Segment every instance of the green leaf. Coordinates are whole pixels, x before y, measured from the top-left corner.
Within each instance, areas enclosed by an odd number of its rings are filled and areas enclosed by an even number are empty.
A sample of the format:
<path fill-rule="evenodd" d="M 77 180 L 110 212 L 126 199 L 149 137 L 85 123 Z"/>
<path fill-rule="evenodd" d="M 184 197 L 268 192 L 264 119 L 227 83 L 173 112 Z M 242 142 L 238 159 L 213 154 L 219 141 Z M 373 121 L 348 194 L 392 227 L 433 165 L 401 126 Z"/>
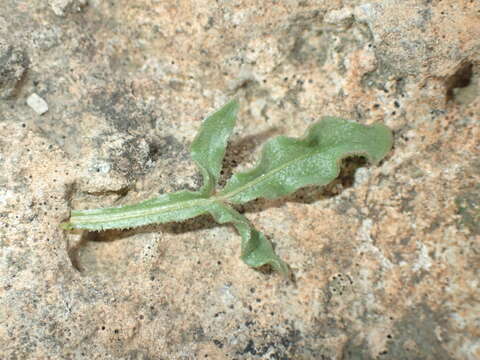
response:
<path fill-rule="evenodd" d="M 392 135 L 390 130 L 382 124 L 367 126 L 334 117 L 325 117 L 318 123 L 312 126 L 302 138 L 298 139 L 280 136 L 271 140 L 265 145 L 259 164 L 252 170 L 232 176 L 224 188 L 218 195 L 218 199 L 234 203 L 244 203 L 260 197 L 272 199 L 289 194 L 304 186 L 311 185 L 326 185 L 339 175 L 341 160 L 349 156 L 356 155 L 364 156 L 371 162 L 375 164 L 379 162 L 392 147 Z"/>
<path fill-rule="evenodd" d="M 162 223 L 185 220 L 205 213 L 212 202 L 212 200 L 206 198 L 199 192 L 181 191 L 176 193 L 167 194 L 134 205 L 130 205 L 119 207 L 103 208 L 91 210 L 82 210 L 72 211 L 70 221 L 61 225 L 66 230 L 78 229 L 95 230 L 122 229 L 140 226 L 155 223 Z"/>
<path fill-rule="evenodd" d="M 210 195 L 214 190 L 219 178 L 223 160 L 228 140 L 233 130 L 236 121 L 236 117 L 239 107 L 237 101 L 233 100 L 225 105 L 220 109 L 205 119 L 201 126 L 200 130 L 193 142 L 191 148 L 191 156 L 201 169 L 204 183 L 200 192 Z"/>
<path fill-rule="evenodd" d="M 209 211 L 218 223 L 232 223 L 242 237 L 241 250 L 241 258 L 249 267 L 257 268 L 265 265 L 269 265 L 276 271 L 289 278 L 290 272 L 288 265 L 276 255 L 271 244 L 262 233 L 252 228 L 248 220 L 243 216 L 229 206 L 222 203 L 217 203 L 213 204 Z"/>

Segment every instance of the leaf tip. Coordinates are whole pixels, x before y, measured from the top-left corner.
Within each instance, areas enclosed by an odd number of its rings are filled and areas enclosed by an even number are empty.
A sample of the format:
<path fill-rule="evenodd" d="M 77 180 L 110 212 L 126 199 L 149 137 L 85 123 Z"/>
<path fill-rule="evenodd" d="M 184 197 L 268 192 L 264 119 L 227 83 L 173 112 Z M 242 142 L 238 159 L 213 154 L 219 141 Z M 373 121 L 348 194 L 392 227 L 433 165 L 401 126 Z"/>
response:
<path fill-rule="evenodd" d="M 271 264 L 272 267 L 274 271 L 280 274 L 285 280 L 289 280 L 289 281 L 293 280 L 293 273 L 290 268 L 288 264 L 283 261 L 279 260 Z"/>
<path fill-rule="evenodd" d="M 59 227 L 64 230 L 65 230 L 69 231 L 74 230 L 75 227 L 74 227 L 72 223 L 67 221 L 68 222 L 64 222 L 60 223 Z"/>

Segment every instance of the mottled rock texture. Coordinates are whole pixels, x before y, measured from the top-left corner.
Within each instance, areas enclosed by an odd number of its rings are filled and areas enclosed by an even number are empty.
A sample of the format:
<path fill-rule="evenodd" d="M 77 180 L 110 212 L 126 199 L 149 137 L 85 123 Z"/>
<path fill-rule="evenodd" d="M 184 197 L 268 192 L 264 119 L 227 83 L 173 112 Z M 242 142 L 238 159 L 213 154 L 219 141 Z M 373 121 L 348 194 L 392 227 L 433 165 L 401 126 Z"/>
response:
<path fill-rule="evenodd" d="M 149 0 L 87 1 L 2 0 L 0 15 L 0 271 L 0 359 L 479 359 L 480 177 L 480 2 L 464 0 L 284 1 L 167 1 Z M 275 243 L 277 252 L 293 267 L 297 282 L 289 284 L 279 277 L 250 270 L 238 259 L 240 238 L 231 227 L 218 226 L 209 218 L 126 231 L 67 234 L 57 226 L 73 209 L 129 203 L 170 191 L 200 186 L 198 173 L 187 151 L 203 117 L 234 95 L 242 102 L 238 125 L 227 155 L 225 174 L 253 165 L 262 142 L 279 133 L 296 136 L 322 115 L 337 115 L 363 123 L 383 122 L 395 131 L 395 148 L 379 167 L 368 167 L 357 159 L 347 161 L 342 177 L 326 188 L 308 188 L 279 201 L 257 201 L 244 207 L 246 216 Z M 25 104 L 27 97 L 35 92 L 47 102 L 50 110 L 41 117 Z"/>
<path fill-rule="evenodd" d="M 29 62 L 21 48 L 4 42 L 0 37 L 0 100 L 7 99 L 14 96 L 15 91 L 19 86 Z"/>

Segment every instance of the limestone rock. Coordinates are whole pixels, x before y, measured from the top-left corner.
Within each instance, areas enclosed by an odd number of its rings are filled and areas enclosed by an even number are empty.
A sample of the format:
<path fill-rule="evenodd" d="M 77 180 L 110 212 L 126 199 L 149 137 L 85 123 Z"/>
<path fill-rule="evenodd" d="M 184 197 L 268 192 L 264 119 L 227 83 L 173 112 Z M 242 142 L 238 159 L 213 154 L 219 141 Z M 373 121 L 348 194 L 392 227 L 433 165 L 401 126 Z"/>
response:
<path fill-rule="evenodd" d="M 478 1 L 463 0 L 298 1 L 259 2 L 255 0 L 227 1 L 90 1 L 88 8 L 65 19 L 55 15 L 77 10 L 80 1 L 3 0 L 0 21 L 0 61 L 0 93 L 0 104 L 0 359 L 479 359 L 480 351 L 478 327 L 480 242 L 478 224 L 480 165 L 478 158 L 480 99 L 480 29 Z M 292 266 L 297 282 L 288 284 L 279 277 L 250 270 L 238 259 L 240 238 L 231 227 L 215 225 L 209 217 L 137 229 L 91 233 L 66 233 L 58 227 L 72 209 L 129 204 L 175 190 L 199 188 L 199 175 L 187 152 L 203 117 L 235 95 L 241 103 L 238 124 L 227 153 L 224 175 L 245 169 L 256 163 L 262 143 L 277 135 L 297 136 L 323 115 L 336 115 L 364 123 L 383 122 L 395 131 L 394 151 L 378 166 L 368 166 L 360 159 L 347 159 L 341 177 L 326 188 L 306 188 L 282 200 L 253 202 L 242 207 L 246 216 L 274 242 L 278 254 Z M 48 93 L 49 109 L 41 118 L 26 105 L 28 95 Z"/>

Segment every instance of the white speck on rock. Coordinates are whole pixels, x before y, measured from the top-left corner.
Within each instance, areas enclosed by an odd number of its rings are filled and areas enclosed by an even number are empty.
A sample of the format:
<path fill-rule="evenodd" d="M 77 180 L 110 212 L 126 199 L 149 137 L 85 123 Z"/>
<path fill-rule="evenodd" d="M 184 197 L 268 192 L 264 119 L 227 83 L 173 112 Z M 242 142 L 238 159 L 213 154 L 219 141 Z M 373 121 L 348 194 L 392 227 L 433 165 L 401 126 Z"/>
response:
<path fill-rule="evenodd" d="M 62 17 L 66 15 L 66 13 L 71 12 L 79 12 L 81 11 L 83 7 L 87 5 L 87 0 L 50 0 L 50 5 L 54 13 L 58 16 Z"/>
<path fill-rule="evenodd" d="M 27 99 L 27 105 L 34 110 L 37 114 L 41 115 L 47 112 L 49 108 L 48 109 L 48 105 L 45 100 L 35 93 L 32 93 Z"/>
<path fill-rule="evenodd" d="M 419 247 L 419 253 L 418 258 L 415 264 L 413 264 L 413 270 L 416 272 L 422 269 L 428 271 L 429 269 L 432 265 L 432 260 L 428 253 L 428 249 L 424 244 L 419 241 L 416 242 L 418 249 Z"/>
<path fill-rule="evenodd" d="M 97 161 L 99 162 L 95 162 L 89 169 L 89 171 L 94 172 L 106 174 L 106 173 L 110 172 L 111 168 L 111 164 L 105 161 Z"/>
<path fill-rule="evenodd" d="M 325 15 L 324 22 L 330 24 L 347 25 L 347 24 L 352 22 L 353 20 L 353 9 L 349 7 L 345 7 L 338 10 L 335 10 L 331 11 Z"/>
<path fill-rule="evenodd" d="M 354 175 L 354 185 L 357 186 L 364 183 L 369 179 L 371 171 L 369 168 L 362 167 L 362 168 L 357 169 Z"/>
<path fill-rule="evenodd" d="M 394 266 L 389 259 L 385 256 L 379 248 L 374 245 L 371 235 L 372 230 L 373 226 L 373 221 L 368 218 L 363 221 L 359 231 L 358 235 L 361 241 L 361 243 L 358 249 L 359 251 L 368 252 L 372 254 L 377 258 L 384 269 L 390 269 Z"/>
<path fill-rule="evenodd" d="M 220 298 L 222 299 L 223 303 L 227 305 L 235 303 L 236 298 L 234 294 L 232 293 L 229 285 L 223 285 L 219 290 Z"/>
<path fill-rule="evenodd" d="M 355 17 L 358 21 L 370 23 L 371 22 L 380 16 L 382 10 L 382 6 L 380 4 L 372 3 L 366 3 L 356 7 L 353 11 Z"/>
<path fill-rule="evenodd" d="M 0 189 L 0 205 L 2 206 L 6 206 L 9 201 L 9 200 L 14 198 L 14 194 L 10 190 L 4 189 Z"/>

